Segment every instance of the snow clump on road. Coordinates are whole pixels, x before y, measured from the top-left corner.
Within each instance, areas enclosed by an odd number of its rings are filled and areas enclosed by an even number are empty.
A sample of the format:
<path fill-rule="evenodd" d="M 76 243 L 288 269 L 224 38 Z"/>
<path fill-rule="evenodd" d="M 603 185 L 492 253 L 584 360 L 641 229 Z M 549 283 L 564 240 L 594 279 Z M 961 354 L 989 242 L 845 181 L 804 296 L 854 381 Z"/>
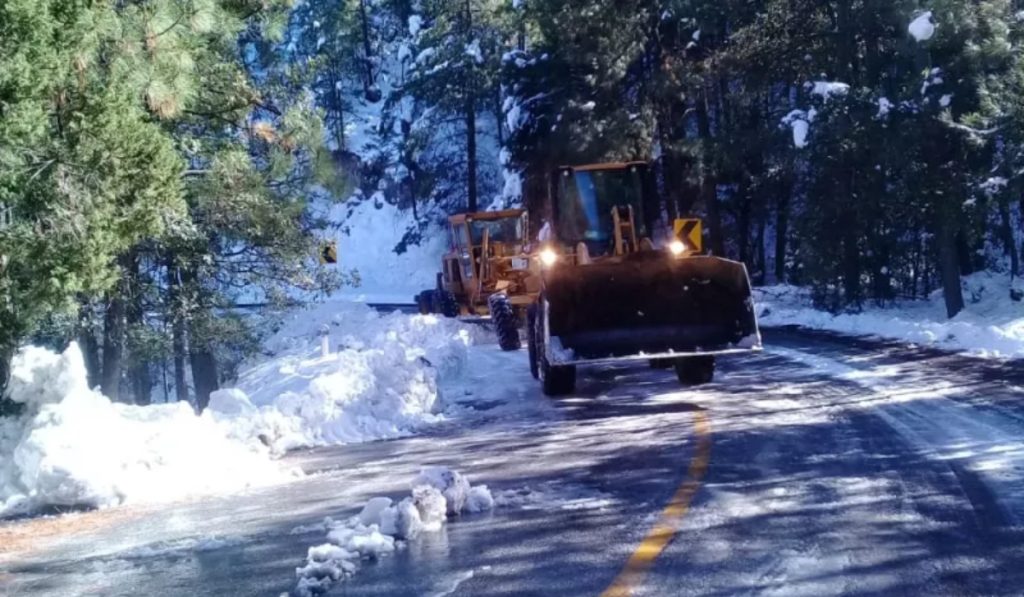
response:
<path fill-rule="evenodd" d="M 368 501 L 358 515 L 341 522 L 327 521 L 327 543 L 308 548 L 306 564 L 296 569 L 298 582 L 295 593 L 302 597 L 326 593 L 334 583 L 356 573 L 360 561 L 373 561 L 392 553 L 401 546 L 403 541 L 411 541 L 423 533 L 440 531 L 449 516 L 489 510 L 494 507 L 494 500 L 486 485 L 472 486 L 463 474 L 444 467 L 429 467 L 422 470 L 413 482 L 411 495 L 396 504 L 388 497 L 375 497 Z"/>

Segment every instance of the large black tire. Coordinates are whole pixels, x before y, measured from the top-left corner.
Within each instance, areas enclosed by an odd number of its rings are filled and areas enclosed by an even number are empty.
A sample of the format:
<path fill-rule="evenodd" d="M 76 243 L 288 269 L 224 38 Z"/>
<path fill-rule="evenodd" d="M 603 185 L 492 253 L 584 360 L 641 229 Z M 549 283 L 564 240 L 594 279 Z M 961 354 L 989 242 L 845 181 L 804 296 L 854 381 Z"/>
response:
<path fill-rule="evenodd" d="M 543 321 L 534 307 L 532 332 L 534 337 L 535 365 L 537 372 L 537 377 L 540 381 L 544 394 L 548 396 L 561 396 L 573 393 L 575 389 L 577 373 L 576 366 L 553 366 L 548 363 L 545 354 L 543 327 Z"/>
<path fill-rule="evenodd" d="M 519 350 L 522 346 L 518 327 L 519 323 L 514 309 L 506 294 L 493 294 L 488 299 L 488 305 L 492 322 L 497 335 L 499 347 L 505 351 Z"/>
<path fill-rule="evenodd" d="M 695 357 L 681 358 L 676 360 L 674 364 L 675 370 L 680 383 L 689 386 L 695 386 L 709 383 L 713 380 L 715 371 L 715 360 L 714 356 L 697 356 Z"/>
<path fill-rule="evenodd" d="M 527 310 L 527 333 L 528 355 L 531 375 L 535 379 L 539 379 L 538 355 L 537 346 L 536 317 L 537 309 L 536 305 L 530 305 Z"/>
<path fill-rule="evenodd" d="M 415 296 L 415 302 L 418 308 L 419 313 L 423 315 L 430 314 L 432 311 L 432 304 L 433 300 L 432 298 L 434 290 L 425 290 Z"/>
<path fill-rule="evenodd" d="M 449 291 L 441 289 L 432 290 L 432 311 L 449 318 L 454 318 L 458 316 L 459 312 L 458 304 L 454 294 Z"/>

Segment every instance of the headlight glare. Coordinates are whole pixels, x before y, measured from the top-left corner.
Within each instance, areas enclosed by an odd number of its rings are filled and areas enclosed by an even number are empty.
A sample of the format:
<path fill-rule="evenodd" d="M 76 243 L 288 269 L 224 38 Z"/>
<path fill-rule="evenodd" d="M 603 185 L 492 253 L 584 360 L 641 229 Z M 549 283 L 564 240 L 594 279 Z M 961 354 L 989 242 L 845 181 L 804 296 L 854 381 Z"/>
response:
<path fill-rule="evenodd" d="M 557 262 L 559 257 L 557 253 L 553 249 L 549 248 L 545 248 L 540 251 L 539 256 L 541 262 L 544 266 L 549 267 L 553 265 Z"/>

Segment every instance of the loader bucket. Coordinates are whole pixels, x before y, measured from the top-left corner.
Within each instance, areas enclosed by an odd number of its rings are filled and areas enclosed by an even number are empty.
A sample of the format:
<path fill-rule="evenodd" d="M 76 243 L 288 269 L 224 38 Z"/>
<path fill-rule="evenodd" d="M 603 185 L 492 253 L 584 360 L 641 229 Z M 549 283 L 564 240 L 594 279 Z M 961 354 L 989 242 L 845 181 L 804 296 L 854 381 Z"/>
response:
<path fill-rule="evenodd" d="M 714 257 L 701 256 L 673 259 L 660 252 L 634 254 L 622 262 L 600 262 L 586 265 L 557 267 L 547 272 L 545 290 L 547 304 L 548 360 L 560 364 L 722 353 L 760 348 L 760 339 L 747 271 L 742 263 Z"/>

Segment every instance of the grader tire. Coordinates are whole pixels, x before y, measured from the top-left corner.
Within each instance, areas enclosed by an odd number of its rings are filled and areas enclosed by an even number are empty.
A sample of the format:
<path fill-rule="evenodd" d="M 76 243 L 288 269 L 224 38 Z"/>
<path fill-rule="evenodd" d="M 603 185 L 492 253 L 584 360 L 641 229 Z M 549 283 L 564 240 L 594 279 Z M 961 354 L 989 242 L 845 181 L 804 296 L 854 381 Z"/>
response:
<path fill-rule="evenodd" d="M 455 296 L 452 292 L 445 290 L 438 289 L 433 291 L 432 296 L 432 311 L 448 318 L 454 318 L 458 316 L 459 312 L 459 307 Z"/>
<path fill-rule="evenodd" d="M 494 325 L 498 340 L 499 347 L 505 351 L 512 351 L 521 349 L 521 341 L 518 326 L 518 319 L 514 309 L 507 296 L 500 294 L 494 294 L 488 300 L 491 320 Z"/>

